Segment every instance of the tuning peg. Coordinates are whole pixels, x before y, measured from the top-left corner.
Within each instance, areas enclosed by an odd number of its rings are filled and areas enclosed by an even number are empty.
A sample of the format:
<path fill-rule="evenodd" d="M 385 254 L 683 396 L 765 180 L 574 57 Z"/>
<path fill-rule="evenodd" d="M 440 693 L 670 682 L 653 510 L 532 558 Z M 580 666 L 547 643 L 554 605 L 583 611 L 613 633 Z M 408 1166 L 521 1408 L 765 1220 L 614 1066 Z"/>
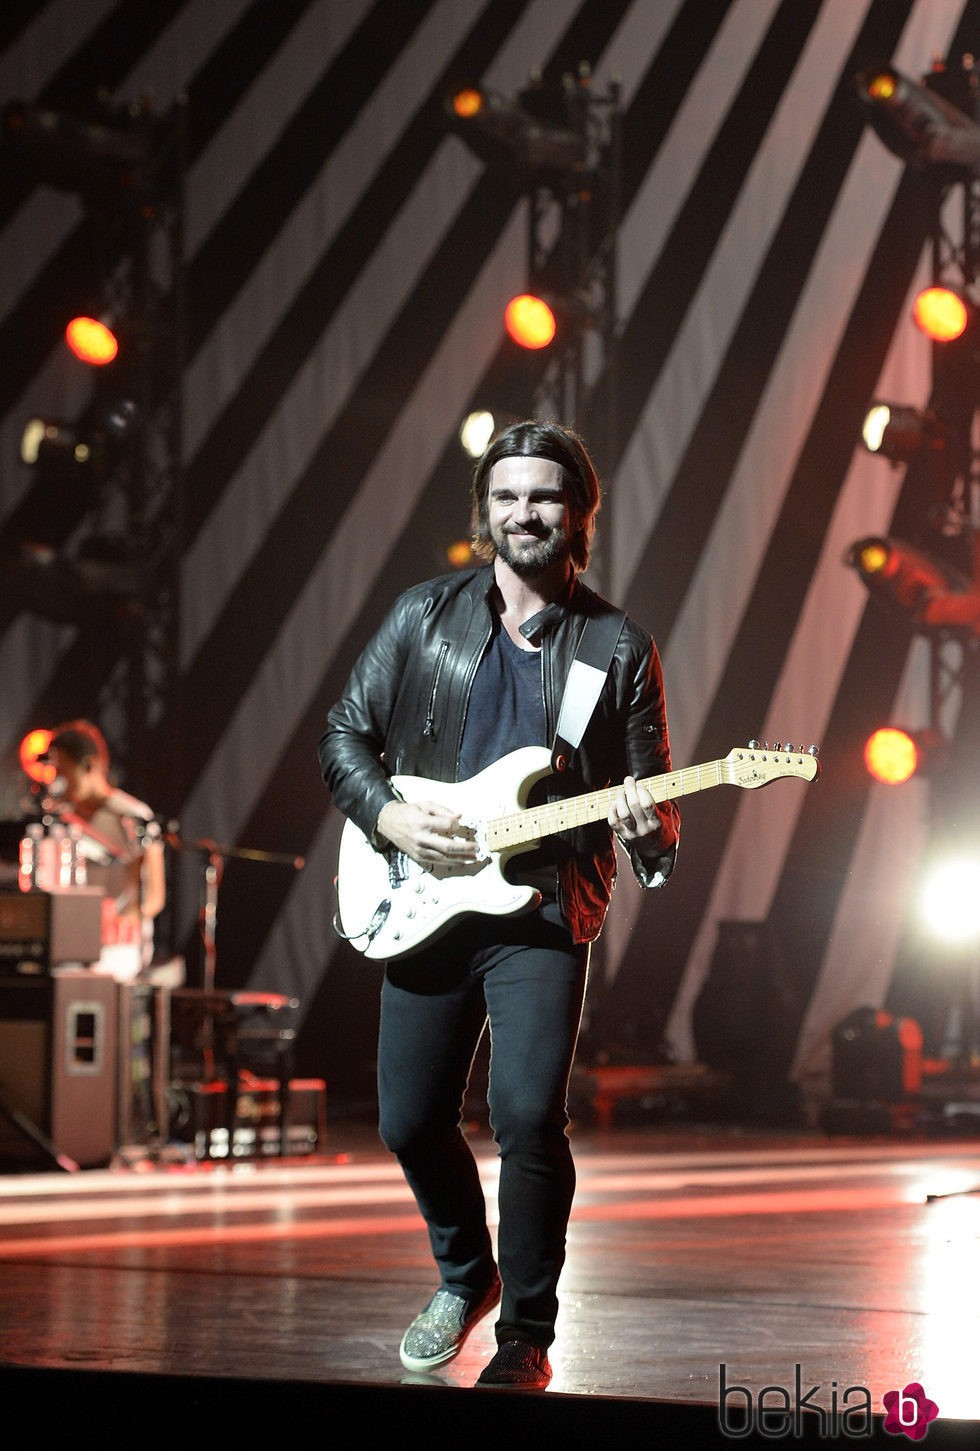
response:
<path fill-rule="evenodd" d="M 819 754 L 819 748 L 815 744 L 811 744 L 806 749 L 807 754 L 813 757 L 817 757 Z"/>
<path fill-rule="evenodd" d="M 779 752 L 784 749 L 782 743 L 776 741 L 773 746 L 773 750 L 776 752 Z"/>
<path fill-rule="evenodd" d="M 791 742 L 787 742 L 783 744 L 782 749 L 788 754 L 792 754 L 795 749 Z"/>
<path fill-rule="evenodd" d="M 754 751 L 763 749 L 761 743 L 757 740 L 753 738 L 748 742 L 748 749 Z"/>

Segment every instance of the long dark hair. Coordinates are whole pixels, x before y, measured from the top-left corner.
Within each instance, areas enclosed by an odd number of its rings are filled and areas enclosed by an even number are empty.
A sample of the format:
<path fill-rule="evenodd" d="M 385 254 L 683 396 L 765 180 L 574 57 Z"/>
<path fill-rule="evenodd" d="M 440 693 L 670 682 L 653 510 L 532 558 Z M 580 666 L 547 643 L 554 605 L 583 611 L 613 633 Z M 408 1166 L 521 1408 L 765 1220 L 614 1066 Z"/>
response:
<path fill-rule="evenodd" d="M 547 421 L 523 421 L 508 426 L 493 439 L 475 467 L 472 482 L 472 541 L 474 552 L 484 559 L 492 560 L 496 553 L 489 528 L 489 485 L 492 468 L 499 460 L 510 457 L 530 457 L 550 460 L 561 467 L 568 493 L 573 523 L 573 534 L 570 543 L 570 559 L 576 571 L 584 571 L 588 566 L 596 516 L 601 504 L 600 486 L 595 467 L 581 438 L 569 428 Z"/>

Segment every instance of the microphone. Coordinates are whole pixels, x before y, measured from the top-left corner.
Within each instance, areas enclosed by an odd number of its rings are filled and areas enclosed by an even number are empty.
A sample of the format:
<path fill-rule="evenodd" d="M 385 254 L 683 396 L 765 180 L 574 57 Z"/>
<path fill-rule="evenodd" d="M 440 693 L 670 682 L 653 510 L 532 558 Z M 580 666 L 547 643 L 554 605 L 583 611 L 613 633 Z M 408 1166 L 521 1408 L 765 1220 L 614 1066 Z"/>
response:
<path fill-rule="evenodd" d="M 117 788 L 113 788 L 105 802 L 106 807 L 118 815 L 132 817 L 145 822 L 151 822 L 155 819 L 152 809 L 145 803 Z"/>
<path fill-rule="evenodd" d="M 44 811 L 57 810 L 63 802 L 68 790 L 67 778 L 62 775 L 57 775 L 51 781 L 44 784 L 41 804 Z"/>

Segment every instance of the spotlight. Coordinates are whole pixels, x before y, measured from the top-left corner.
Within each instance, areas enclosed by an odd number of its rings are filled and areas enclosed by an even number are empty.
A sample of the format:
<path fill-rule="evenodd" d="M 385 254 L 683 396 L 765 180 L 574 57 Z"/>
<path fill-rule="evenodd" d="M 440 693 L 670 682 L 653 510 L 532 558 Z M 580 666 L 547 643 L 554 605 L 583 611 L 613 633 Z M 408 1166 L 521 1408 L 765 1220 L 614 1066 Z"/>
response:
<path fill-rule="evenodd" d="M 926 337 L 937 343 L 952 342 L 963 336 L 975 315 L 975 305 L 962 288 L 940 284 L 936 284 L 922 290 L 917 296 L 913 305 L 913 320 Z"/>
<path fill-rule="evenodd" d="M 476 87 L 465 87 L 451 95 L 449 102 L 449 107 L 454 117 L 459 121 L 466 122 L 479 115 L 486 108 L 487 100 L 484 92 Z"/>
<path fill-rule="evenodd" d="M 912 731 L 898 725 L 877 728 L 867 739 L 864 749 L 864 762 L 869 774 L 882 784 L 893 785 L 904 784 L 915 776 L 935 769 L 945 758 L 948 752 L 948 744 L 937 732 L 930 730 Z"/>
<path fill-rule="evenodd" d="M 914 611 L 931 594 L 949 588 L 949 579 L 944 567 L 931 557 L 902 542 L 873 536 L 852 544 L 844 561 L 857 571 L 869 588 L 876 587 L 904 609 Z"/>
<path fill-rule="evenodd" d="M 76 423 L 35 417 L 29 420 L 24 428 L 21 441 L 21 459 L 26 465 L 62 475 L 91 468 L 95 474 L 104 474 L 115 460 L 137 421 L 138 411 L 134 402 L 124 397 L 113 397 L 107 403 L 91 406 Z"/>
<path fill-rule="evenodd" d="M 921 919 L 934 935 L 951 944 L 976 943 L 980 938 L 980 858 L 964 854 L 945 857 L 934 861 L 923 878 L 918 902 Z"/>
<path fill-rule="evenodd" d="M 570 127 L 539 118 L 518 102 L 478 86 L 466 85 L 447 96 L 445 107 L 451 127 L 479 158 L 509 179 L 517 178 L 522 184 L 570 183 L 585 170 L 587 146 L 584 137 Z"/>
<path fill-rule="evenodd" d="M 934 414 L 911 407 L 875 400 L 870 406 L 862 427 L 862 441 L 867 451 L 887 459 L 895 464 L 906 463 L 922 449 L 940 450 L 944 447 L 946 436 L 945 426 Z"/>
<path fill-rule="evenodd" d="M 56 772 L 55 767 L 44 759 L 52 738 L 52 730 L 43 728 L 36 728 L 27 733 L 20 742 L 18 755 L 21 768 L 31 781 L 41 784 L 48 784 L 55 779 Z"/>
<path fill-rule="evenodd" d="M 76 427 L 65 422 L 33 418 L 25 425 L 21 445 L 21 460 L 29 466 L 49 465 L 53 470 L 67 470 L 76 466 L 83 467 L 89 463 L 91 456 L 91 447 L 88 441 L 81 437 Z"/>
<path fill-rule="evenodd" d="M 110 363 L 117 357 L 119 350 L 119 340 L 108 320 L 92 318 L 86 315 L 78 315 L 71 319 L 65 328 L 65 337 L 68 347 L 79 360 L 93 367 L 102 367 Z"/>
<path fill-rule="evenodd" d="M 889 65 L 869 67 L 854 79 L 857 95 L 868 111 L 869 122 L 884 145 L 902 160 L 926 167 L 930 166 L 975 169 L 980 168 L 980 128 L 965 112 L 938 93 L 939 79 L 934 79 L 932 85 L 915 83 Z"/>
<path fill-rule="evenodd" d="M 560 345 L 579 335 L 592 325 L 596 315 L 585 293 L 572 289 L 563 290 L 546 282 L 541 287 L 517 295 L 510 300 L 504 309 L 504 324 L 506 332 L 517 346 L 530 351 L 542 351 L 553 344 Z"/>
<path fill-rule="evenodd" d="M 980 596 L 972 590 L 969 581 L 950 565 L 901 541 L 878 537 L 870 537 L 853 543 L 845 555 L 845 564 L 855 569 L 873 597 L 922 632 L 980 633 Z"/>
<path fill-rule="evenodd" d="M 487 410 L 477 410 L 468 414 L 461 424 L 459 432 L 460 442 L 464 450 L 471 458 L 476 459 L 481 457 L 497 429 L 497 424 L 494 414 Z"/>
<path fill-rule="evenodd" d="M 557 331 L 557 321 L 554 309 L 546 298 L 530 293 L 522 293 L 511 299 L 504 310 L 504 322 L 507 333 L 518 346 L 532 351 L 546 348 L 553 340 Z"/>

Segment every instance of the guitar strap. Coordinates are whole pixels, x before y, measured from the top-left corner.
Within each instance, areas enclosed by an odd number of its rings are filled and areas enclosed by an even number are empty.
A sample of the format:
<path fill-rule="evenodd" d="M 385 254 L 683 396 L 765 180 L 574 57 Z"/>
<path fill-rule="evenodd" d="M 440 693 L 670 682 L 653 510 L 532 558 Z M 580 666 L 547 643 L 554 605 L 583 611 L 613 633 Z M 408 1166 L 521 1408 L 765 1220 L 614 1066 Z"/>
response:
<path fill-rule="evenodd" d="M 566 681 L 552 753 L 553 769 L 559 772 L 567 769 L 573 752 L 581 742 L 598 700 L 626 619 L 625 612 L 609 607 L 588 617 Z"/>

